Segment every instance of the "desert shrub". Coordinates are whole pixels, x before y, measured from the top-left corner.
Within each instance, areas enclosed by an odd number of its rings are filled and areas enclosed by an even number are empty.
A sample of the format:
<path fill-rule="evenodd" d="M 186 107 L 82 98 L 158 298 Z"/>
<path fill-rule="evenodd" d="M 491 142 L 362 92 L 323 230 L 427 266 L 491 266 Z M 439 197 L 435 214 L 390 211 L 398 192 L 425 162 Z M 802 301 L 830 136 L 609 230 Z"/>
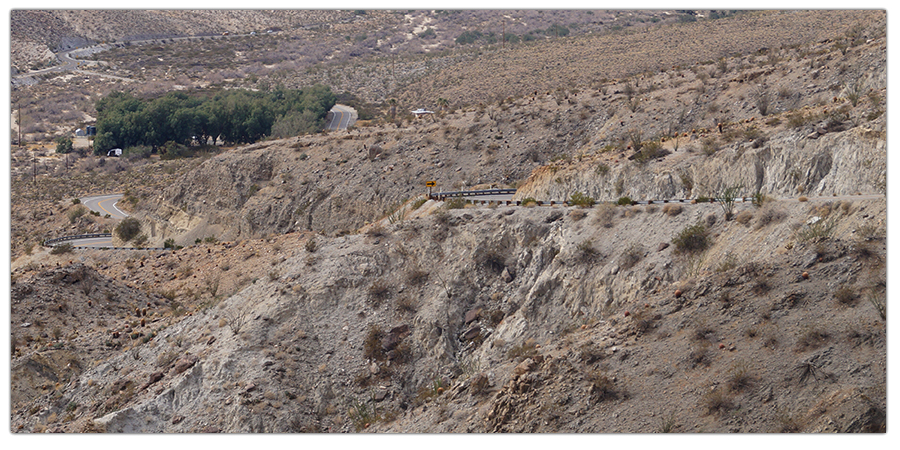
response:
<path fill-rule="evenodd" d="M 445 200 L 444 207 L 447 209 L 460 209 L 464 208 L 466 204 L 466 200 L 460 197 L 454 197 L 449 199 Z"/>
<path fill-rule="evenodd" d="M 574 221 L 579 221 L 587 216 L 587 212 L 583 209 L 578 208 L 580 209 L 575 209 L 570 212 L 568 216 Z"/>
<path fill-rule="evenodd" d="M 701 150 L 705 155 L 710 156 L 716 153 L 719 149 L 718 140 L 714 137 L 708 137 L 701 140 Z"/>
<path fill-rule="evenodd" d="M 826 343 L 830 337 L 829 333 L 816 323 L 805 324 L 798 333 L 798 337 L 796 345 L 797 350 L 801 351 L 818 348 Z"/>
<path fill-rule="evenodd" d="M 179 249 L 183 247 L 178 245 L 175 242 L 174 238 L 170 238 L 166 240 L 165 239 L 163 247 L 166 248 L 175 249 Z"/>
<path fill-rule="evenodd" d="M 680 214 L 683 210 L 681 205 L 676 203 L 666 203 L 662 208 L 662 212 L 668 216 L 674 217 Z"/>
<path fill-rule="evenodd" d="M 797 239 L 806 243 L 817 243 L 827 241 L 832 237 L 837 221 L 822 219 L 798 229 L 796 233 Z"/>
<path fill-rule="evenodd" d="M 355 399 L 350 400 L 348 408 L 348 415 L 357 432 L 361 431 L 370 425 L 376 422 L 380 419 L 376 406 L 366 401 L 362 401 Z"/>
<path fill-rule="evenodd" d="M 382 279 L 378 279 L 369 286 L 368 291 L 369 298 L 375 306 L 379 306 L 381 302 L 390 297 L 391 293 L 391 288 L 389 283 Z"/>
<path fill-rule="evenodd" d="M 421 285 L 425 283 L 428 279 L 430 274 L 428 271 L 414 267 L 408 269 L 405 274 L 405 278 L 408 283 L 412 285 Z"/>
<path fill-rule="evenodd" d="M 625 250 L 620 256 L 619 261 L 620 268 L 624 270 L 630 269 L 642 259 L 644 255 L 644 249 L 640 244 L 634 243 Z"/>
<path fill-rule="evenodd" d="M 736 200 L 741 187 L 739 186 L 732 186 L 726 188 L 719 194 L 717 198 L 725 213 L 725 220 L 728 221 L 732 219 Z"/>
<path fill-rule="evenodd" d="M 527 197 L 521 200 L 521 205 L 526 207 L 530 207 L 537 206 L 538 203 L 537 200 L 532 197 Z"/>
<path fill-rule="evenodd" d="M 635 155 L 634 159 L 640 163 L 645 163 L 651 160 L 663 157 L 671 153 L 668 150 L 664 149 L 659 141 L 649 141 L 643 143 L 639 152 Z"/>
<path fill-rule="evenodd" d="M 114 231 L 117 236 L 122 240 L 126 242 L 131 241 L 137 237 L 141 230 L 141 225 L 137 218 L 129 217 L 120 222 L 116 227 Z"/>
<path fill-rule="evenodd" d="M 611 378 L 601 371 L 597 370 L 590 373 L 588 377 L 591 384 L 590 385 L 589 392 L 600 401 L 617 398 L 619 395 L 619 391 L 612 378 Z"/>
<path fill-rule="evenodd" d="M 383 332 L 377 324 L 371 324 L 366 333 L 363 344 L 363 354 L 365 358 L 372 360 L 380 360 L 384 358 L 383 347 L 382 349 L 381 341 L 384 336 Z"/>
<path fill-rule="evenodd" d="M 634 204 L 635 203 L 630 197 L 624 196 L 618 199 L 616 204 L 621 206 L 630 205 Z"/>
<path fill-rule="evenodd" d="M 693 253 L 705 251 L 709 245 L 708 232 L 704 224 L 698 222 L 697 224 L 686 227 L 680 231 L 672 241 L 676 248 L 676 251 L 680 253 Z"/>
<path fill-rule="evenodd" d="M 783 210 L 770 205 L 768 205 L 760 210 L 756 217 L 756 221 L 754 228 L 758 230 L 772 223 L 779 223 L 784 220 L 787 216 L 786 212 Z"/>
<path fill-rule="evenodd" d="M 569 204 L 582 207 L 589 207 L 595 205 L 595 200 L 594 198 L 580 192 L 576 192 L 570 196 Z"/>
<path fill-rule="evenodd" d="M 72 252 L 73 248 L 72 243 L 63 243 L 55 246 L 51 249 L 50 254 L 57 255 Z"/>
<path fill-rule="evenodd" d="M 576 248 L 574 254 L 574 260 L 579 262 L 586 263 L 593 261 L 599 257 L 599 253 L 593 246 L 593 240 L 589 238 L 576 245 Z"/>
<path fill-rule="evenodd" d="M 415 313 L 418 306 L 416 301 L 410 296 L 402 296 L 396 300 L 396 305 L 397 309 L 403 312 Z"/>
<path fill-rule="evenodd" d="M 856 302 L 858 298 L 858 294 L 851 286 L 843 285 L 835 291 L 833 295 L 836 300 L 841 304 L 850 305 Z"/>
<path fill-rule="evenodd" d="M 728 392 L 726 392 L 724 388 L 716 387 L 702 396 L 701 403 L 707 410 L 708 414 L 717 413 L 724 413 L 732 409 L 734 405 L 733 406 L 732 398 Z"/>
<path fill-rule="evenodd" d="M 739 360 L 732 365 L 728 373 L 727 386 L 731 391 L 738 392 L 743 390 L 751 386 L 755 380 L 752 374 L 752 371 L 749 364 L 743 360 Z"/>
<path fill-rule="evenodd" d="M 130 160 L 144 159 L 150 157 L 152 153 L 152 147 L 148 146 L 130 146 L 125 148 L 122 152 L 122 156 Z"/>
<path fill-rule="evenodd" d="M 753 217 L 753 213 L 752 212 L 748 210 L 744 210 L 735 217 L 735 220 L 739 223 L 743 225 L 748 225 L 750 221 L 751 221 Z"/>
<path fill-rule="evenodd" d="M 772 198 L 767 196 L 761 192 L 758 191 L 752 195 L 752 203 L 755 207 L 759 208 L 763 206 L 772 200 Z"/>
<path fill-rule="evenodd" d="M 314 253 L 317 251 L 318 247 L 317 243 L 314 237 L 310 237 L 305 244 L 305 250 L 310 253 Z"/>
<path fill-rule="evenodd" d="M 593 214 L 593 221 L 597 224 L 606 228 L 609 228 L 613 226 L 613 220 L 616 215 L 616 208 L 612 204 L 606 203 L 602 203 L 595 208 Z"/>
<path fill-rule="evenodd" d="M 76 205 L 67 211 L 67 217 L 71 223 L 75 223 L 78 219 L 88 212 L 88 209 L 81 205 Z"/>

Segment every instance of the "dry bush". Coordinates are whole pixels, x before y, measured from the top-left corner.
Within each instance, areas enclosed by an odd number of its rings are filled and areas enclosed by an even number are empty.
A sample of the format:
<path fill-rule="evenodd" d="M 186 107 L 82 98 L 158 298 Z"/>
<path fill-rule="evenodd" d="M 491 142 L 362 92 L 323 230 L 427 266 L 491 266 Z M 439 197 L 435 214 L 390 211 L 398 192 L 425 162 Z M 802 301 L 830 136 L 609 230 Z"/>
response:
<path fill-rule="evenodd" d="M 760 209 L 756 217 L 756 222 L 754 226 L 754 229 L 758 230 L 770 224 L 782 222 L 787 216 L 787 214 L 783 209 L 777 208 L 770 204 Z"/>
<path fill-rule="evenodd" d="M 731 395 L 722 388 L 716 387 L 702 396 L 701 403 L 707 410 L 708 414 L 717 413 L 726 413 L 734 407 Z"/>
<path fill-rule="evenodd" d="M 592 396 L 596 396 L 597 400 L 600 401 L 617 398 L 620 394 L 620 392 L 612 378 L 608 376 L 601 371 L 597 370 L 590 373 L 589 376 L 590 385 L 589 392 Z"/>
<path fill-rule="evenodd" d="M 662 212 L 667 215 L 671 217 L 677 216 L 681 213 L 683 209 L 680 204 L 672 203 L 666 203 L 662 208 Z"/>
<path fill-rule="evenodd" d="M 368 289 L 368 295 L 371 302 L 377 307 L 383 301 L 390 297 L 391 293 L 391 288 L 390 283 L 383 279 L 378 279 L 371 284 Z"/>
<path fill-rule="evenodd" d="M 813 350 L 820 347 L 826 343 L 830 337 L 829 333 L 826 331 L 818 324 L 813 323 L 804 325 L 799 332 L 796 347 L 797 351 Z"/>
<path fill-rule="evenodd" d="M 603 203 L 596 206 L 593 213 L 593 220 L 595 224 L 602 226 L 606 228 L 611 228 L 614 224 L 614 220 L 616 213 L 616 208 L 614 205 L 607 203 Z"/>
<path fill-rule="evenodd" d="M 744 360 L 736 361 L 729 370 L 727 383 L 727 387 L 734 392 L 739 392 L 747 388 L 751 387 L 755 380 L 750 367 L 748 363 Z"/>
<path fill-rule="evenodd" d="M 753 213 L 749 210 L 745 210 L 735 216 L 735 220 L 739 223 L 746 226 L 751 221 L 753 217 Z"/>
<path fill-rule="evenodd" d="M 584 209 L 580 208 L 572 210 L 569 214 L 569 217 L 574 221 L 579 221 L 585 217 L 587 216 L 587 214 Z"/>
<path fill-rule="evenodd" d="M 850 286 L 845 285 L 841 285 L 833 294 L 835 299 L 840 303 L 846 305 L 851 305 L 855 303 L 859 297 L 858 293 Z"/>
<path fill-rule="evenodd" d="M 363 354 L 365 358 L 372 360 L 380 360 L 384 358 L 384 355 L 381 343 L 384 334 L 377 324 L 371 324 L 368 329 L 363 344 Z"/>
<path fill-rule="evenodd" d="M 403 312 L 415 313 L 418 307 L 418 303 L 410 296 L 402 296 L 396 300 L 396 305 L 397 309 Z"/>
<path fill-rule="evenodd" d="M 627 270 L 631 268 L 644 257 L 644 249 L 639 243 L 634 243 L 625 250 L 621 255 L 619 259 L 620 270 Z"/>

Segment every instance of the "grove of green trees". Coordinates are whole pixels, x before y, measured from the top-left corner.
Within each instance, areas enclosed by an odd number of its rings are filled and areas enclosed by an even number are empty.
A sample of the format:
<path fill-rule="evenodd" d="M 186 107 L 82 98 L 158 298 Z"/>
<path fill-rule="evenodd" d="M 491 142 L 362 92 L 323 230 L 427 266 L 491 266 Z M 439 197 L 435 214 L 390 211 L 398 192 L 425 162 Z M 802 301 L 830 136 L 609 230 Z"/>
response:
<path fill-rule="evenodd" d="M 219 140 L 227 144 L 252 143 L 268 136 L 285 137 L 318 131 L 323 128 L 326 115 L 335 103 L 336 97 L 328 86 L 316 85 L 302 90 L 278 88 L 268 92 L 241 90 L 226 90 L 210 95 L 190 95 L 184 92 L 171 92 L 155 99 L 145 100 L 124 92 L 114 92 L 97 101 L 97 134 L 94 141 L 94 153 L 100 155 L 113 148 L 148 147 L 155 149 L 175 145 L 190 145 L 195 139 L 202 145 L 217 145 Z"/>

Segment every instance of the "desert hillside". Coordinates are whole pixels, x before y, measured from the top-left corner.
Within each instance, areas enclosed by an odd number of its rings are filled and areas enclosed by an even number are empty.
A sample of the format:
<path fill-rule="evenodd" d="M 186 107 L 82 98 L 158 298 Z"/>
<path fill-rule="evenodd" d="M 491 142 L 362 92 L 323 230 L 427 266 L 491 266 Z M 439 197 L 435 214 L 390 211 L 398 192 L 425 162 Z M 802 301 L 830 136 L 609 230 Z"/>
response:
<path fill-rule="evenodd" d="M 53 66 L 58 50 L 105 43 L 89 56 L 90 67 L 18 77 L 12 91 L 13 121 L 23 139 L 11 148 L 10 431 L 14 433 L 670 433 L 885 433 L 887 428 L 887 48 L 885 11 L 190 11 L 21 11 L 13 13 L 13 73 Z M 57 141 L 96 119 L 95 101 L 118 89 L 148 99 L 175 90 L 194 96 L 222 89 L 269 90 L 326 82 L 362 119 L 347 130 L 313 133 L 244 145 L 198 146 L 180 158 L 151 153 L 120 158 L 92 156 L 86 138 L 69 154 L 55 153 Z M 428 199 L 425 182 L 434 180 L 438 191 L 499 187 L 518 189 L 511 203 Z M 80 198 L 117 192 L 136 229 L 126 240 L 115 218 L 89 212 Z M 42 245 L 55 236 L 111 232 L 115 250 Z M 435 113 L 417 119 L 408 110 L 430 107 Z"/>

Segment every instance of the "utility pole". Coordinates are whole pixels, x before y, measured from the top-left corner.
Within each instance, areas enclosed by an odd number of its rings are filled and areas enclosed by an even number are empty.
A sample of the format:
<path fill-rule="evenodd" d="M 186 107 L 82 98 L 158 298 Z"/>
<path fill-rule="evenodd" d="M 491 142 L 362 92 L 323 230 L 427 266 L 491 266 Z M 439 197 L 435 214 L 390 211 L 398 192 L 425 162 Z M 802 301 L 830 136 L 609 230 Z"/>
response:
<path fill-rule="evenodd" d="M 20 102 L 17 106 L 17 110 L 18 118 L 17 123 L 18 127 L 18 145 L 21 149 L 22 145 L 22 141 L 21 132 L 22 127 L 21 116 L 21 106 Z"/>

